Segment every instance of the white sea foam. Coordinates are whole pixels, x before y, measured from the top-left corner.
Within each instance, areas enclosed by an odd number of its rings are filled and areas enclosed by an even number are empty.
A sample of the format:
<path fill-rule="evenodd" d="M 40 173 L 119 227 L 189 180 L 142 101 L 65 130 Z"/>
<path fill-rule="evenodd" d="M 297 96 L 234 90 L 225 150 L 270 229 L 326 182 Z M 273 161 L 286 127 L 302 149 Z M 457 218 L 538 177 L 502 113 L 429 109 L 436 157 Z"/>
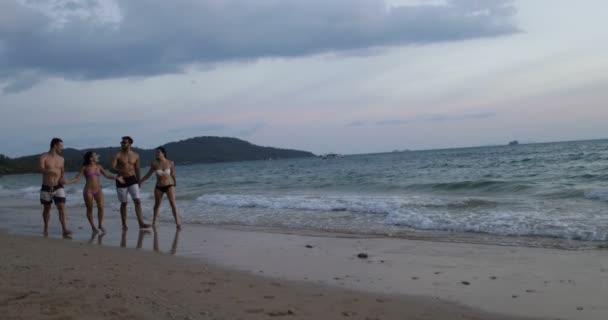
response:
<path fill-rule="evenodd" d="M 608 216 L 599 217 L 593 224 L 576 212 L 557 215 L 548 211 L 526 207 L 513 207 L 501 206 L 494 202 L 477 199 L 464 198 L 450 201 L 421 197 L 322 196 L 316 197 L 294 196 L 238 195 L 213 194 L 200 196 L 197 200 L 201 206 L 218 206 L 244 209 L 230 212 L 217 218 L 229 223 L 257 224 L 277 222 L 281 224 L 315 225 L 315 221 L 306 221 L 306 215 L 289 213 L 281 216 L 280 212 L 293 211 L 332 212 L 344 212 L 354 219 L 362 214 L 383 215 L 383 219 L 379 220 L 387 226 L 400 226 L 423 230 L 434 230 L 481 233 L 510 236 L 537 236 L 594 241 L 607 240 L 608 232 L 602 225 L 608 224 Z M 265 210 L 260 211 L 254 209 L 270 209 L 276 213 L 273 217 Z M 319 217 L 311 213 L 311 217 Z M 338 224 L 343 222 L 333 221 Z"/>
<path fill-rule="evenodd" d="M 589 199 L 595 200 L 608 201 L 608 189 L 593 189 L 589 190 L 585 190 L 585 197 Z"/>

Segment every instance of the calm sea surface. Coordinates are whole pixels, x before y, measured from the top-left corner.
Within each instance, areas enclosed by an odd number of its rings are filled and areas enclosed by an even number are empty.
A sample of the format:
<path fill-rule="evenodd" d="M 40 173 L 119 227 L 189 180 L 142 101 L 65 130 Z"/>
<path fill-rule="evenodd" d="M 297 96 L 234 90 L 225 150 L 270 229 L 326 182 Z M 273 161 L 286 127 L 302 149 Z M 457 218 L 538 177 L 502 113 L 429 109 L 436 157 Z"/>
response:
<path fill-rule="evenodd" d="M 517 242 L 523 239 L 529 244 L 548 244 L 572 241 L 590 245 L 608 241 L 608 140 L 587 141 L 406 152 L 350 156 L 325 160 L 318 158 L 177 166 L 177 201 L 184 224 L 226 225 L 255 227 L 291 231 L 338 232 L 352 234 L 415 237 L 433 237 L 461 241 Z M 37 231 L 40 226 L 38 197 L 41 179 L 39 175 L 0 176 L 0 220 L 6 228 L 25 228 L 33 220 Z M 84 219 L 84 206 L 81 193 L 84 180 L 68 187 L 69 216 Z M 113 181 L 107 180 L 104 184 L 107 219 L 120 219 Z M 147 220 L 151 216 L 153 180 L 143 186 L 143 204 Z M 160 221 L 171 222 L 172 217 L 165 199 Z M 34 215 L 32 219 L 22 220 L 23 212 Z M 144 165 L 153 159 L 142 159 Z"/>

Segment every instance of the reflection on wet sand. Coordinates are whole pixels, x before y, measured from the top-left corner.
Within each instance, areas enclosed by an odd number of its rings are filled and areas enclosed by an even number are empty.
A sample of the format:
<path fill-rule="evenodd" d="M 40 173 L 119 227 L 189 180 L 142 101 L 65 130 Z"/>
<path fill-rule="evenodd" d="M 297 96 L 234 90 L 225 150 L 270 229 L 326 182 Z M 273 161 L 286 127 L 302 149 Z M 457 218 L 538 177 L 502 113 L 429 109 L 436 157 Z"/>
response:
<path fill-rule="evenodd" d="M 138 233 L 137 242 L 135 246 L 136 249 L 140 249 L 144 248 L 145 239 L 149 234 L 153 233 L 153 240 L 152 247 L 153 251 L 158 252 L 162 252 L 161 247 L 159 243 L 162 241 L 160 238 L 168 239 L 167 234 L 166 233 L 164 238 L 156 228 L 153 228 L 153 231 L 147 230 L 139 230 Z M 177 250 L 179 241 L 179 237 L 181 230 L 176 228 L 175 231 L 170 249 L 168 252 L 173 255 L 177 254 Z M 120 243 L 120 247 L 127 248 L 127 230 L 123 230 L 121 236 Z M 101 243 L 103 234 L 100 234 L 97 240 L 99 245 Z M 88 243 L 93 243 L 95 239 L 95 235 L 92 235 Z"/>
<path fill-rule="evenodd" d="M 143 240 L 146 235 L 150 234 L 150 231 L 148 230 L 139 230 L 138 238 L 137 243 L 136 249 L 141 249 L 143 245 Z"/>
<path fill-rule="evenodd" d="M 91 244 L 95 241 L 96 237 L 97 239 L 97 243 L 98 245 L 102 245 L 102 240 L 106 233 L 104 233 L 92 232 L 91 236 L 88 242 Z"/>
<path fill-rule="evenodd" d="M 179 239 L 179 235 L 181 231 L 181 230 L 176 228 L 170 252 L 172 255 L 176 255 L 177 249 Z M 159 247 L 159 233 L 155 227 L 153 230 L 154 231 L 154 235 L 153 250 L 156 252 L 160 252 Z"/>

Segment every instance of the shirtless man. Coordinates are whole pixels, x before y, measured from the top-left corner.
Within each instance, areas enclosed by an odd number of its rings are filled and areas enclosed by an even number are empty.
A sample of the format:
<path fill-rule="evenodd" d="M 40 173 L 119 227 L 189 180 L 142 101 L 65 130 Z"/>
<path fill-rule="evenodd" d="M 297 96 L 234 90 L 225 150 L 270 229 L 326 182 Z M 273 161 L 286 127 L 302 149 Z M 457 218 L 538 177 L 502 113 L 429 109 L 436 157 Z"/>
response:
<path fill-rule="evenodd" d="M 39 163 L 39 167 L 42 174 L 42 186 L 40 192 L 40 201 L 43 206 L 43 211 L 42 213 L 44 225 L 44 234 L 48 235 L 48 225 L 50 217 L 51 204 L 54 202 L 58 210 L 58 217 L 63 230 L 63 236 L 68 237 L 73 233 L 67 228 L 66 221 L 66 211 L 65 204 L 66 198 L 63 185 L 67 182 L 64 175 L 64 158 L 59 155 L 63 150 L 63 141 L 58 138 L 53 138 L 50 143 L 50 150 L 40 156 Z"/>
<path fill-rule="evenodd" d="M 123 136 L 121 143 L 121 150 L 114 157 L 111 164 L 111 168 L 117 172 L 119 177 L 123 177 L 124 183 L 116 180 L 116 187 L 118 198 L 121 203 L 121 208 L 120 208 L 123 230 L 128 230 L 126 222 L 127 208 L 128 194 L 130 194 L 135 206 L 136 213 L 140 228 L 147 228 L 151 226 L 143 222 L 140 198 L 140 159 L 138 154 L 130 149 L 134 140 L 128 136 Z"/>

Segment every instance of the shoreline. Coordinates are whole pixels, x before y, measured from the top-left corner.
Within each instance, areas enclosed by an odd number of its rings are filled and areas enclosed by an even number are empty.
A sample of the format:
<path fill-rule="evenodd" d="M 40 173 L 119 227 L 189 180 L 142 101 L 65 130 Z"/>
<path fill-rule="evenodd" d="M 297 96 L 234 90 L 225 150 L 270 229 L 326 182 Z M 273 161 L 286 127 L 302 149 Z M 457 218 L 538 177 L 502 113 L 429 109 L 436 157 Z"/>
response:
<path fill-rule="evenodd" d="M 552 319 L 605 319 L 608 315 L 608 309 L 603 299 L 608 289 L 608 250 L 569 250 L 448 242 L 439 242 L 398 238 L 347 236 L 322 234 L 278 233 L 271 230 L 248 230 L 241 228 L 220 228 L 216 226 L 188 225 L 184 231 L 177 232 L 171 223 L 161 223 L 156 232 L 132 230 L 123 233 L 119 231 L 118 225 L 106 226 L 110 232 L 104 236 L 82 237 L 84 227 L 78 227 L 76 239 L 68 240 L 51 239 L 53 245 L 79 246 L 84 250 L 119 250 L 123 255 L 140 254 L 148 255 L 148 251 L 164 253 L 161 258 L 167 261 L 179 261 L 178 265 L 214 266 L 225 272 L 233 272 L 273 283 L 286 282 L 313 287 L 317 290 L 345 290 L 364 295 L 384 295 L 423 298 L 425 305 L 434 301 L 468 308 L 480 312 Z M 3 237 L 41 241 L 42 236 L 7 235 Z M 357 258 L 358 253 L 368 254 L 366 259 Z M 130 268 L 122 264 L 118 269 Z"/>
<path fill-rule="evenodd" d="M 170 257 L 145 251 L 90 245 L 83 242 L 8 234 L 0 231 L 0 312 L 8 319 L 262 319 L 289 317 L 291 319 L 410 319 L 453 319 L 454 315 L 460 315 L 460 319 L 525 319 L 494 314 L 440 299 L 429 297 L 370 293 L 304 282 L 272 279 L 253 275 L 182 257 Z"/>

